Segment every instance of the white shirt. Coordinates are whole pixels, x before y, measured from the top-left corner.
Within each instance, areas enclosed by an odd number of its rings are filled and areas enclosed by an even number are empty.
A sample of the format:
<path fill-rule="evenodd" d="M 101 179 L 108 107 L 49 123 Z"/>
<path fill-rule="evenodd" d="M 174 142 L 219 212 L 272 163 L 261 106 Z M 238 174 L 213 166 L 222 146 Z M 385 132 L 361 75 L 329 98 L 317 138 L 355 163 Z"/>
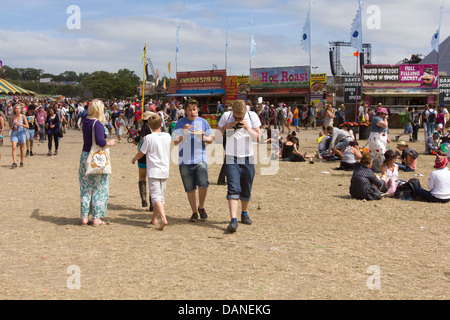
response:
<path fill-rule="evenodd" d="M 428 184 L 428 188 L 433 195 L 437 198 L 442 199 L 450 199 L 450 172 L 447 167 L 443 169 L 438 169 L 431 172 L 430 177 Z"/>
<path fill-rule="evenodd" d="M 229 156 L 244 157 L 248 157 L 253 156 L 253 143 L 252 139 L 250 135 L 245 129 L 242 128 L 234 131 L 234 129 L 226 130 L 226 147 L 225 154 Z M 261 125 L 258 115 L 254 112 L 250 111 L 247 111 L 243 119 L 251 129 L 259 128 Z M 223 128 L 226 124 L 236 122 L 232 111 L 228 111 L 223 114 L 218 124 L 219 127 Z"/>
<path fill-rule="evenodd" d="M 147 178 L 163 179 L 167 179 L 169 176 L 170 158 L 171 136 L 167 133 L 162 133 L 154 132 L 146 136 L 140 149 L 142 153 L 146 154 L 147 174 Z"/>

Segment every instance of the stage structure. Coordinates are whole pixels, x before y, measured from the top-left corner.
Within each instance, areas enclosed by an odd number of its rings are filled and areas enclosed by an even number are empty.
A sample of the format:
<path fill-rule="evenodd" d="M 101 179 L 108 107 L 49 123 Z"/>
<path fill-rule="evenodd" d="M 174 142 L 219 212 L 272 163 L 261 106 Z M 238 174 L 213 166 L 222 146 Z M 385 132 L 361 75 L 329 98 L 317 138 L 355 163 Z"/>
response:
<path fill-rule="evenodd" d="M 330 46 L 329 53 L 330 66 L 333 77 L 334 76 L 354 75 L 357 71 L 353 68 L 351 70 L 345 70 L 345 69 L 342 63 L 342 56 L 341 52 L 343 47 L 352 47 L 350 42 L 337 41 L 339 42 L 329 42 Z M 359 73 L 361 74 L 363 64 L 364 65 L 368 65 L 372 64 L 371 59 L 372 54 L 371 51 L 371 44 L 363 44 L 363 51 L 360 55 L 360 68 Z"/>

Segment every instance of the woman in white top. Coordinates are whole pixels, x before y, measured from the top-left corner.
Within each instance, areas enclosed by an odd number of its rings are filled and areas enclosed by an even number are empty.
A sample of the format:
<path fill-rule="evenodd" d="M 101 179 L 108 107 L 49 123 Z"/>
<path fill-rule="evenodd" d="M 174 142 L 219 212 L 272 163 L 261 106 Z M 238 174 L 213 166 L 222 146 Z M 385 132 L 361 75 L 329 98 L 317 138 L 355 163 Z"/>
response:
<path fill-rule="evenodd" d="M 335 118 L 335 114 L 333 110 L 333 108 L 331 104 L 327 104 L 325 111 L 323 125 L 325 129 L 328 126 L 333 126 L 334 118 Z"/>
<path fill-rule="evenodd" d="M 447 166 L 449 161 L 448 157 L 436 155 L 435 166 L 436 170 L 432 171 L 428 183 L 428 187 L 429 191 L 419 187 L 415 189 L 417 196 L 425 201 L 429 202 L 433 202 L 446 203 L 450 201 L 450 172 Z"/>
<path fill-rule="evenodd" d="M 346 170 L 350 171 L 354 169 L 355 163 L 361 159 L 362 157 L 361 151 L 359 150 L 358 141 L 354 140 L 350 142 L 348 147 L 344 150 L 340 165 L 339 170 Z"/>
<path fill-rule="evenodd" d="M 382 166 L 380 167 L 380 171 L 382 175 L 382 178 L 386 181 L 388 188 L 387 194 L 393 195 L 397 189 L 398 181 L 398 174 L 399 166 L 395 163 L 397 156 L 392 150 L 387 150 L 384 155 L 385 159 Z"/>

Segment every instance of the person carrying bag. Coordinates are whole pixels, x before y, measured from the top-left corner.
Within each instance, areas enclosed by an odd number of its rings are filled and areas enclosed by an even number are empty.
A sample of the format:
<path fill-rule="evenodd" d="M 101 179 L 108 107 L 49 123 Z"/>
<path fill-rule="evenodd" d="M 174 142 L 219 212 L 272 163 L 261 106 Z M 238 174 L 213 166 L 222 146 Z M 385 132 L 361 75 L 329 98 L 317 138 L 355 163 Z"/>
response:
<path fill-rule="evenodd" d="M 106 140 L 108 133 L 107 129 L 104 124 L 106 123 L 104 108 L 104 104 L 101 100 L 95 99 L 89 105 L 88 113 L 82 118 L 83 126 L 83 148 L 80 159 L 79 172 L 80 194 L 80 214 L 83 226 L 89 225 L 89 215 L 93 216 L 92 226 L 98 226 L 105 223 L 100 218 L 106 217 L 107 213 L 107 206 L 109 198 L 109 182 L 111 170 L 111 165 L 109 151 L 109 147 L 116 145 L 116 139 Z"/>

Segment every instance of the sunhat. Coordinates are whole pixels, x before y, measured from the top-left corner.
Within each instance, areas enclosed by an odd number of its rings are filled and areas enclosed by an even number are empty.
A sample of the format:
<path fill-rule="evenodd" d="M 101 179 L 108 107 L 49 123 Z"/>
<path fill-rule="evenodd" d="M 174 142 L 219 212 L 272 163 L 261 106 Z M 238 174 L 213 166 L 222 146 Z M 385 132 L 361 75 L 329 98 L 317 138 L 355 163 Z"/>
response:
<path fill-rule="evenodd" d="M 397 146 L 406 146 L 407 148 L 408 145 L 405 141 L 401 140 L 397 143 Z"/>
<path fill-rule="evenodd" d="M 396 158 L 395 154 L 393 150 L 389 150 L 384 153 L 384 158 L 385 158 L 384 162 L 387 162 L 391 160 Z"/>
<path fill-rule="evenodd" d="M 139 119 L 140 122 L 148 120 L 152 115 L 152 114 L 156 114 L 155 113 L 150 111 L 147 111 L 143 113 L 142 119 Z"/>
<path fill-rule="evenodd" d="M 380 113 L 389 114 L 386 108 L 380 107 L 379 109 L 378 107 L 377 113 Z"/>

